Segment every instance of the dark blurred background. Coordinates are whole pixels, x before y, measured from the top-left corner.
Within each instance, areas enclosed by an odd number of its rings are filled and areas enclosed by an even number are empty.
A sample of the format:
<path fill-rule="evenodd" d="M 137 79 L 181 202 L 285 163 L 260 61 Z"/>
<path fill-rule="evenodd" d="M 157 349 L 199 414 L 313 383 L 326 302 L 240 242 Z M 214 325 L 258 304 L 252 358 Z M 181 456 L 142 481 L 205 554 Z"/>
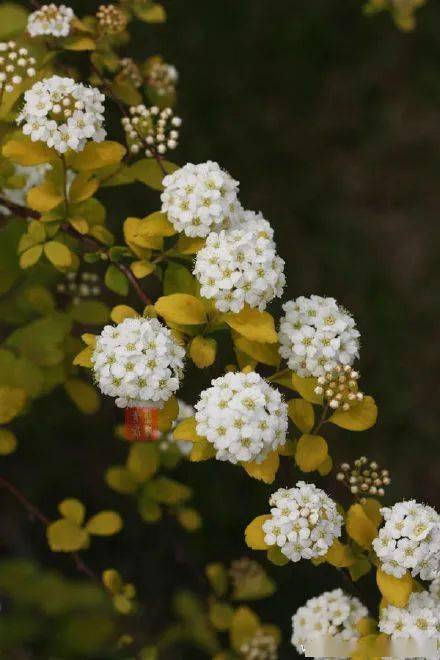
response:
<path fill-rule="evenodd" d="M 335 463 L 365 454 L 390 469 L 392 480 L 387 502 L 413 497 L 438 507 L 439 440 L 438 387 L 440 356 L 438 345 L 440 211 L 440 5 L 434 0 L 418 12 L 418 26 L 412 34 L 399 33 L 388 14 L 364 18 L 359 0 L 279 0 L 275 3 L 256 0 L 166 1 L 169 20 L 165 26 L 138 25 L 134 32 L 137 58 L 160 52 L 180 70 L 177 111 L 184 121 L 177 162 L 216 160 L 241 182 L 241 201 L 246 207 L 262 211 L 275 228 L 279 252 L 286 262 L 287 288 L 284 299 L 315 293 L 333 296 L 353 313 L 362 334 L 361 362 L 362 389 L 376 397 L 380 411 L 377 427 L 365 433 L 332 432 L 329 437 Z M 62 393 L 39 403 L 37 426 L 34 415 L 19 421 L 17 433 L 22 439 L 20 451 L 9 460 L 10 474 L 49 515 L 55 515 L 55 504 L 64 497 L 80 495 L 93 511 L 108 505 L 122 511 L 127 521 L 124 534 L 98 543 L 89 554 L 91 564 L 101 568 L 104 547 L 107 564 L 118 568 L 137 585 L 144 616 L 155 632 L 170 622 L 170 597 L 178 588 L 187 587 L 202 593 L 206 587 L 199 575 L 207 561 L 228 561 L 246 554 L 242 529 L 255 514 L 265 512 L 270 488 L 251 480 L 235 467 L 214 462 L 181 466 L 179 476 L 194 488 L 205 528 L 190 538 L 167 521 L 153 526 L 141 525 L 130 499 L 111 492 L 102 481 L 104 468 L 124 458 L 126 449 L 112 434 L 119 413 L 107 401 L 105 417 L 81 418 Z M 276 596 L 256 607 L 264 620 L 280 624 L 286 636 L 281 658 L 296 656 L 289 644 L 291 614 L 309 597 L 341 585 L 333 569 L 303 563 L 283 568 L 268 567 L 280 586 Z M 74 575 L 69 560 L 48 553 L 40 528 L 26 524 L 24 513 L 6 496 L 2 497 L 4 550 L 15 555 L 26 556 Z M 137 188 L 130 203 L 144 214 L 156 209 L 157 197 Z M 128 211 L 123 194 L 108 192 L 114 209 L 113 223 L 122 222 Z M 189 376 L 181 394 L 191 403 L 209 378 L 189 384 Z M 205 658 L 191 648 L 176 648 L 169 658 Z M 90 3 L 73 2 L 75 11 L 91 10 Z M 372 587 L 367 576 L 363 587 Z"/>

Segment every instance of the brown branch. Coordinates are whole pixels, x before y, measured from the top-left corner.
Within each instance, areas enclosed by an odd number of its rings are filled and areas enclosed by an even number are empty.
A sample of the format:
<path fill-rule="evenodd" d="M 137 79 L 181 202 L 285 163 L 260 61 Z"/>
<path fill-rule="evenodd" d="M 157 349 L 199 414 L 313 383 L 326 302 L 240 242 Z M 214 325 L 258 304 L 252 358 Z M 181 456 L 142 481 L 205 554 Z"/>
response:
<path fill-rule="evenodd" d="M 16 498 L 19 502 L 28 512 L 31 518 L 35 518 L 42 524 L 47 527 L 51 524 L 51 520 L 36 506 L 13 484 L 5 478 L 0 475 L 0 488 L 3 488 Z M 85 562 L 78 552 L 71 552 L 70 555 L 79 573 L 82 573 L 92 580 L 102 588 L 111 597 L 113 596 L 104 583 L 100 580 L 98 576 Z"/>
<path fill-rule="evenodd" d="M 88 251 L 94 252 L 98 252 L 104 255 L 110 260 L 109 249 L 105 244 L 90 235 L 82 234 L 66 221 L 61 226 L 62 231 L 81 242 Z M 119 262 L 112 261 L 112 264 L 122 272 L 129 281 L 138 296 L 144 305 L 152 304 L 152 301 L 142 288 L 137 278 L 128 266 Z M 29 208 L 12 203 L 0 196 L 0 205 L 3 205 L 10 209 L 14 214 L 24 218 L 30 217 L 37 220 L 41 219 L 41 214 Z"/>

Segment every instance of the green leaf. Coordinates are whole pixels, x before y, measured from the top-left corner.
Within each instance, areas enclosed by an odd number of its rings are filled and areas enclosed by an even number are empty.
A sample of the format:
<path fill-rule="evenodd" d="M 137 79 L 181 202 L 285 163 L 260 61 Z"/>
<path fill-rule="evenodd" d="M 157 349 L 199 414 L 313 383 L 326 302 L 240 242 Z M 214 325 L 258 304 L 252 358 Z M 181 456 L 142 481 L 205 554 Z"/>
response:
<path fill-rule="evenodd" d="M 85 414 L 94 414 L 99 410 L 100 404 L 100 398 L 96 389 L 91 385 L 77 378 L 70 378 L 65 382 L 64 386 L 67 393 L 80 411 Z"/>
<path fill-rule="evenodd" d="M 142 493 L 142 494 L 138 501 L 138 510 L 141 517 L 145 522 L 151 523 L 156 522 L 161 518 L 162 514 L 162 510 L 159 504 L 153 500 L 149 497 L 148 493 Z"/>
<path fill-rule="evenodd" d="M 14 452 L 17 446 L 17 440 L 15 435 L 8 429 L 0 428 L 0 455 L 6 455 L 10 454 Z"/>
<path fill-rule="evenodd" d="M 97 514 L 88 520 L 86 527 L 87 530 L 90 534 L 102 536 L 108 536 L 116 534 L 121 530 L 123 523 L 120 515 L 113 511 L 104 511 Z"/>
<path fill-rule="evenodd" d="M 160 167 L 155 159 L 151 158 L 152 159 L 142 159 L 138 161 L 131 166 L 131 173 L 137 180 L 156 190 L 163 190 L 162 181 L 165 175 L 163 173 Z M 161 164 L 166 174 L 170 174 L 180 168 L 176 165 L 166 160 L 161 160 Z"/>
<path fill-rule="evenodd" d="M 75 552 L 87 546 L 88 542 L 88 536 L 87 532 L 80 528 L 76 523 L 69 519 L 63 518 L 50 524 L 47 529 L 47 537 L 49 545 L 52 551 L 57 552 Z"/>
<path fill-rule="evenodd" d="M 77 322 L 89 325 L 103 325 L 109 320 L 109 309 L 106 304 L 100 301 L 85 300 L 81 300 L 70 309 L 70 315 L 73 320 Z"/>
<path fill-rule="evenodd" d="M 191 497 L 192 493 L 191 489 L 187 486 L 167 477 L 159 477 L 147 484 L 146 491 L 153 500 L 162 504 L 173 505 L 182 503 L 186 501 Z"/>
<path fill-rule="evenodd" d="M 125 296 L 128 294 L 129 286 L 128 280 L 124 274 L 115 266 L 112 263 L 107 269 L 104 281 L 107 288 L 116 293 L 120 295 Z"/>
<path fill-rule="evenodd" d="M 116 466 L 108 469 L 105 475 L 105 480 L 108 486 L 117 492 L 124 494 L 129 494 L 134 493 L 138 488 L 140 486 L 130 471 L 124 467 Z"/>
<path fill-rule="evenodd" d="M 153 4 L 135 4 L 133 9 L 136 15 L 139 19 L 148 23 L 162 23 L 166 21 L 166 13 L 164 8 L 161 4 L 155 3 Z"/>
<path fill-rule="evenodd" d="M 136 481 L 141 483 L 147 480 L 157 472 L 159 461 L 158 452 L 156 446 L 151 444 L 143 444 L 137 443 L 131 448 L 127 462 L 127 468 Z"/>
<path fill-rule="evenodd" d="M 191 274 L 187 267 L 181 264 L 173 262 L 169 262 L 166 268 L 163 283 L 163 293 L 166 296 L 176 293 L 185 293 L 193 296 L 196 295 L 197 285 L 195 278 Z"/>
<path fill-rule="evenodd" d="M 26 401 L 26 393 L 24 389 L 20 388 L 0 387 L 0 424 L 6 424 L 10 422 L 21 412 L 25 405 Z"/>
<path fill-rule="evenodd" d="M 6 2 L 0 8 L 0 40 L 6 40 L 15 35 L 21 32 L 26 28 L 28 13 L 25 8 L 17 4 Z"/>

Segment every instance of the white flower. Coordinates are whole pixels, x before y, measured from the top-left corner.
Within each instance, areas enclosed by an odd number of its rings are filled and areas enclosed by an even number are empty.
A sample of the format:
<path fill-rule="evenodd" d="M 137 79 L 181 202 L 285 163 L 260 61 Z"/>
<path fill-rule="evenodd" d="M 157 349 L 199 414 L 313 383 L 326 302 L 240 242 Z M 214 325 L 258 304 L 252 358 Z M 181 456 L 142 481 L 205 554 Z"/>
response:
<path fill-rule="evenodd" d="M 83 149 L 89 139 L 99 143 L 105 138 L 106 132 L 103 127 L 104 115 L 104 95 L 96 88 L 88 87 L 71 79 L 55 75 L 34 84 L 30 90 L 26 91 L 24 97 L 25 103 L 23 109 L 17 119 L 17 123 L 23 124 L 22 130 L 25 135 L 30 135 L 32 141 L 45 141 L 49 147 L 54 148 L 60 153 L 64 153 L 69 149 L 79 152 Z"/>
<path fill-rule="evenodd" d="M 206 242 L 206 246 L 197 253 L 194 272 L 201 285 L 200 294 L 208 299 L 213 298 L 217 309 L 223 312 L 229 311 L 238 312 L 243 308 L 244 304 L 264 310 L 266 306 L 273 298 L 281 296 L 285 281 L 283 270 L 284 262 L 276 253 L 276 247 L 272 238 L 273 230 L 261 214 L 248 211 L 243 214 L 243 220 L 239 226 L 230 230 L 210 233 Z"/>
<path fill-rule="evenodd" d="M 16 86 L 21 84 L 24 79 L 35 76 L 36 72 L 35 67 L 36 61 L 34 57 L 30 56 L 26 47 L 18 47 L 14 41 L 8 42 L 0 42 L 0 96 L 4 91 L 8 93 L 12 92 Z"/>
<path fill-rule="evenodd" d="M 269 453 L 285 443 L 288 423 L 287 406 L 283 401 L 280 393 L 269 385 L 258 373 L 251 372 L 246 374 L 242 373 L 229 373 L 212 381 L 211 386 L 203 391 L 196 406 L 197 433 L 215 446 L 217 459 L 233 463 L 254 461 L 260 464 Z"/>
<path fill-rule="evenodd" d="M 34 37 L 42 35 L 50 35 L 56 37 L 67 37 L 71 30 L 71 23 L 75 17 L 73 10 L 65 5 L 56 6 L 54 3 L 43 6 L 29 15 L 28 19 L 27 30 L 30 36 Z"/>
<path fill-rule="evenodd" d="M 379 626 L 380 631 L 390 635 L 392 642 L 401 639 L 411 639 L 421 643 L 431 640 L 440 645 L 440 612 L 439 601 L 425 590 L 424 592 L 415 592 L 410 595 L 407 605 L 401 608 L 390 605 L 382 609 L 380 613 Z"/>
<path fill-rule="evenodd" d="M 210 161 L 197 165 L 190 163 L 163 179 L 164 190 L 161 196 L 162 204 L 162 212 L 166 212 L 170 221 L 178 232 L 182 231 L 188 236 L 207 236 L 210 232 L 226 228 L 234 222 L 240 207 L 237 199 L 238 183 L 215 162 Z"/>
<path fill-rule="evenodd" d="M 342 518 L 337 511 L 335 502 L 322 490 L 311 484 L 299 481 L 294 488 L 286 489 L 281 488 L 272 495 L 269 501 L 271 507 L 271 517 L 264 522 L 263 527 L 265 543 L 270 546 L 277 545 L 283 554 L 293 562 L 297 562 L 302 558 L 309 559 L 324 555 L 333 542 L 341 533 Z"/>
<path fill-rule="evenodd" d="M 174 116 L 173 110 L 169 107 L 161 109 L 155 105 L 149 108 L 141 104 L 136 106 L 131 106 L 129 110 L 130 116 L 122 118 L 121 122 L 126 135 L 126 139 L 129 150 L 133 154 L 138 154 L 143 149 L 146 156 L 151 157 L 155 154 L 164 155 L 168 149 L 174 149 L 178 146 L 179 131 L 182 121 L 180 117 Z"/>
<path fill-rule="evenodd" d="M 395 504 L 392 508 L 386 507 L 381 509 L 385 522 L 373 544 L 374 549 L 382 564 L 382 570 L 396 577 L 402 577 L 408 569 L 415 576 L 420 575 L 421 579 L 432 580 L 440 576 L 440 515 L 431 507 L 411 500 Z"/>
<path fill-rule="evenodd" d="M 348 312 L 338 305 L 335 299 L 313 295 L 309 298 L 300 297 L 283 305 L 285 316 L 281 319 L 279 332 L 280 350 L 280 355 L 287 360 L 288 366 L 300 376 L 305 377 L 313 376 L 318 377 L 323 376 L 338 365 L 352 365 L 354 361 L 359 355 L 359 338 L 360 334 L 356 328 L 355 322 Z"/>
<path fill-rule="evenodd" d="M 170 95 L 174 94 L 179 75 L 176 67 L 163 61 L 160 56 L 153 56 L 146 62 L 145 71 L 148 85 L 154 89 L 159 96 Z"/>
<path fill-rule="evenodd" d="M 116 398 L 116 404 L 120 407 L 140 407 L 155 403 L 157 408 L 178 389 L 183 367 L 184 349 L 175 343 L 169 330 L 156 319 L 130 318 L 115 326 L 106 325 L 97 340 L 92 359 L 96 381 L 102 393 Z"/>
<path fill-rule="evenodd" d="M 195 411 L 192 405 L 190 405 L 179 399 L 178 404 L 179 410 L 177 418 L 174 421 L 172 427 L 168 433 L 159 435 L 159 446 L 161 450 L 165 451 L 173 447 L 177 448 L 184 456 L 188 456 L 190 454 L 193 447 L 193 442 L 177 441 L 174 439 L 173 432 L 174 428 L 183 420 L 194 416 Z"/>
<path fill-rule="evenodd" d="M 275 635 L 268 631 L 261 628 L 256 631 L 254 635 L 245 641 L 240 648 L 240 657 L 244 660 L 278 660 L 277 648 L 279 643 Z"/>
<path fill-rule="evenodd" d="M 325 592 L 318 597 L 309 599 L 304 606 L 300 607 L 292 618 L 292 628 L 293 632 L 291 640 L 299 654 L 305 654 L 305 647 L 315 640 L 321 640 L 325 637 L 330 637 L 343 642 L 355 642 L 360 636 L 356 626 L 359 620 L 368 615 L 368 611 L 357 598 L 347 595 L 340 588 L 329 592 Z"/>

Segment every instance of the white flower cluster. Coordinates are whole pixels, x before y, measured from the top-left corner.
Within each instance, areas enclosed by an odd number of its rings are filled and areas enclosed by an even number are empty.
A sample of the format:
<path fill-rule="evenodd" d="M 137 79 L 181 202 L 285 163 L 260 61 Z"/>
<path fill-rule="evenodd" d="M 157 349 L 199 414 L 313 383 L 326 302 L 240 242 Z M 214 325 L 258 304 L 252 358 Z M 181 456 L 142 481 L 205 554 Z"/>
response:
<path fill-rule="evenodd" d="M 159 96 L 164 96 L 167 94 L 173 94 L 179 77 L 176 67 L 163 61 L 161 57 L 157 56 L 151 58 L 147 61 L 146 72 L 146 76 L 147 84 L 154 89 Z"/>
<path fill-rule="evenodd" d="M 88 139 L 98 142 L 104 140 L 106 133 L 103 127 L 104 95 L 96 88 L 88 87 L 71 79 L 55 75 L 36 83 L 24 95 L 25 103 L 22 111 L 17 118 L 17 123 L 23 123 L 23 133 L 30 136 L 33 141 L 43 141 L 50 147 L 64 154 L 69 148 L 78 152 L 83 149 Z"/>
<path fill-rule="evenodd" d="M 288 423 L 287 406 L 283 401 L 280 393 L 272 387 L 256 372 L 244 373 L 229 373 L 211 381 L 211 386 L 203 391 L 196 406 L 197 434 L 204 437 L 215 446 L 217 459 L 233 463 L 253 461 L 261 463 L 270 452 L 285 444 Z"/>
<path fill-rule="evenodd" d="M 142 74 L 136 62 L 132 58 L 128 57 L 120 58 L 120 70 L 118 74 L 118 78 L 129 81 L 133 86 L 137 88 L 141 87 L 143 80 Z"/>
<path fill-rule="evenodd" d="M 162 211 L 167 213 L 169 219 L 177 231 L 182 231 L 188 236 L 196 236 L 205 237 L 212 231 L 217 231 L 231 225 L 236 219 L 240 206 L 237 198 L 238 184 L 227 172 L 223 171 L 217 163 L 210 161 L 197 165 L 190 163 L 163 179 L 164 190 L 161 196 L 162 204 Z"/>
<path fill-rule="evenodd" d="M 176 447 L 183 455 L 187 456 L 190 454 L 194 443 L 185 441 L 176 441 L 173 436 L 173 430 L 183 420 L 194 416 L 194 407 L 179 399 L 178 402 L 179 411 L 177 417 L 174 421 L 172 427 L 168 433 L 160 435 L 159 448 L 164 451 L 168 450 L 172 447 Z"/>
<path fill-rule="evenodd" d="M 412 593 L 409 598 L 407 605 L 401 608 L 389 605 L 381 610 L 379 622 L 379 630 L 391 636 L 391 641 L 395 641 L 401 639 L 412 639 L 422 643 L 430 639 L 437 643 L 438 648 L 440 653 L 440 601 L 426 591 Z"/>
<path fill-rule="evenodd" d="M 71 30 L 71 24 L 75 16 L 72 9 L 63 4 L 59 6 L 52 3 L 42 6 L 28 16 L 27 31 L 31 37 L 36 37 L 41 35 L 58 37 L 67 37 Z"/>
<path fill-rule="evenodd" d="M 410 570 L 413 576 L 420 575 L 421 579 L 430 580 L 440 576 L 440 515 L 430 506 L 418 503 L 414 500 L 396 503 L 392 508 L 386 507 L 381 509 L 385 522 L 373 544 L 374 549 L 381 562 L 382 571 L 400 578 L 405 574 L 406 570 Z"/>
<path fill-rule="evenodd" d="M 278 655 L 277 652 L 278 642 L 275 636 L 266 630 L 261 628 L 256 631 L 254 635 L 243 643 L 240 648 L 240 656 L 245 660 L 277 660 Z"/>
<path fill-rule="evenodd" d="M 120 407 L 140 407 L 154 404 L 157 408 L 178 389 L 183 367 L 184 349 L 173 340 L 171 332 L 156 319 L 136 318 L 128 318 L 116 326 L 106 325 L 97 340 L 92 359 L 96 381 L 102 393 L 116 398 L 116 404 Z"/>
<path fill-rule="evenodd" d="M 263 523 L 264 539 L 266 544 L 270 546 L 278 546 L 281 552 L 293 562 L 298 562 L 301 558 L 308 559 L 325 555 L 335 539 L 341 535 L 342 517 L 338 512 L 335 503 L 325 492 L 314 485 L 299 481 L 294 488 L 286 489 L 282 488 L 271 495 L 269 502 L 271 506 L 271 517 Z"/>
<path fill-rule="evenodd" d="M 145 152 L 146 157 L 152 157 L 155 152 L 162 155 L 166 153 L 167 149 L 175 149 L 178 144 L 179 133 L 178 129 L 182 122 L 180 117 L 175 116 L 171 108 L 165 108 L 161 110 L 156 106 L 149 108 L 142 104 L 137 106 L 131 106 L 129 110 L 131 116 L 122 118 L 121 122 L 126 134 L 127 143 L 131 153 L 137 154 L 147 145 Z"/>
<path fill-rule="evenodd" d="M 111 4 L 106 5 L 100 5 L 96 14 L 99 32 L 104 35 L 113 35 L 124 31 L 128 22 L 128 17 L 117 5 Z"/>
<path fill-rule="evenodd" d="M 201 285 L 200 294 L 206 298 L 214 299 L 216 308 L 223 312 L 231 311 L 239 312 L 245 304 L 264 310 L 266 306 L 273 298 L 281 296 L 285 282 L 284 271 L 284 261 L 277 255 L 271 226 L 261 215 L 247 210 L 243 215 L 243 221 L 239 226 L 228 231 L 222 231 L 218 234 L 214 232 L 210 233 L 206 242 L 206 246 L 197 253 L 194 272 Z"/>
<path fill-rule="evenodd" d="M 300 607 L 292 618 L 292 627 L 293 631 L 291 642 L 299 653 L 304 655 L 305 651 L 304 646 L 327 636 L 343 642 L 353 642 L 361 636 L 355 627 L 358 621 L 368 615 L 368 611 L 362 604 L 358 598 L 347 595 L 340 588 L 331 591 L 322 593 L 320 596 L 309 599 L 304 606 Z"/>
<path fill-rule="evenodd" d="M 2 188 L 2 195 L 9 201 L 21 206 L 25 206 L 27 194 L 30 189 L 41 184 L 44 180 L 47 172 L 53 168 L 50 164 L 44 164 L 32 166 L 23 166 L 16 164 L 14 166 L 14 173 L 11 178 L 11 184 L 8 182 L 6 187 Z M 9 215 L 10 211 L 2 206 L 1 211 L 4 215 Z"/>
<path fill-rule="evenodd" d="M 35 65 L 36 61 L 34 57 L 29 56 L 27 48 L 18 46 L 13 40 L 8 42 L 0 42 L 0 97 L 3 91 L 8 93 L 12 92 L 15 86 L 21 84 L 26 77 L 32 77 L 36 75 Z"/>
<path fill-rule="evenodd" d="M 287 360 L 289 368 L 302 377 L 323 376 L 338 365 L 351 365 L 358 356 L 359 350 L 359 338 L 360 334 L 356 328 L 355 322 L 348 312 L 341 307 L 333 298 L 312 295 L 309 299 L 303 296 L 282 305 L 286 314 L 281 320 L 279 333 L 280 349 L 280 355 Z"/>

